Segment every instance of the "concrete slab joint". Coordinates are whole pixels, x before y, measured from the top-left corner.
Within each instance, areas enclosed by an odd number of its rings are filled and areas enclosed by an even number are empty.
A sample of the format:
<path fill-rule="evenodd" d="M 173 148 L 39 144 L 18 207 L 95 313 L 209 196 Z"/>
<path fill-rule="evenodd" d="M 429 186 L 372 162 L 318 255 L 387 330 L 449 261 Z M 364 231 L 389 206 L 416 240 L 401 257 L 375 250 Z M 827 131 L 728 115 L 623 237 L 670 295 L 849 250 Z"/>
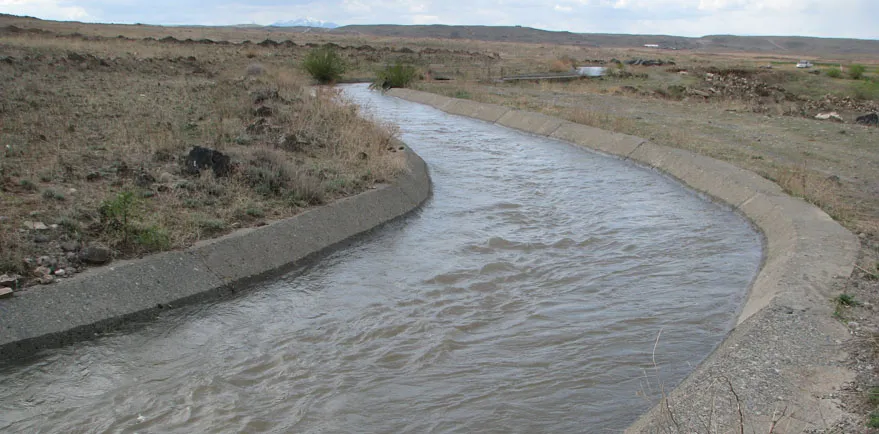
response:
<path fill-rule="evenodd" d="M 0 300 L 0 357 L 13 358 L 84 339 L 133 319 L 152 316 L 160 310 L 244 289 L 251 282 L 268 274 L 280 272 L 402 216 L 419 207 L 430 195 L 431 185 L 426 163 L 414 152 L 406 150 L 407 170 L 391 184 L 350 197 L 259 228 L 244 229 L 220 238 L 200 243 L 185 251 L 160 253 L 138 260 L 114 264 L 51 285 L 17 293 L 11 298 Z"/>
<path fill-rule="evenodd" d="M 712 354 L 666 396 L 656 398 L 654 407 L 626 430 L 632 433 L 678 432 L 704 432 L 708 420 L 710 432 L 801 432 L 817 429 L 831 429 L 844 413 L 835 399 L 829 399 L 852 377 L 852 373 L 833 364 L 844 353 L 840 344 L 850 337 L 845 327 L 832 318 L 831 299 L 838 290 L 840 280 L 851 275 L 859 248 L 859 239 L 816 207 L 783 193 L 780 187 L 756 174 L 723 162 L 687 151 L 655 144 L 643 139 L 576 124 L 544 115 L 492 105 L 467 101 L 468 111 L 447 110 L 459 104 L 453 99 L 432 100 L 427 92 L 394 89 L 390 95 L 538 135 L 548 136 L 620 158 L 666 173 L 690 188 L 706 194 L 746 216 L 764 236 L 764 263 L 750 288 L 736 326 Z M 496 118 L 471 115 L 480 112 L 502 113 Z M 786 409 L 786 415 L 774 414 L 773 409 Z"/>

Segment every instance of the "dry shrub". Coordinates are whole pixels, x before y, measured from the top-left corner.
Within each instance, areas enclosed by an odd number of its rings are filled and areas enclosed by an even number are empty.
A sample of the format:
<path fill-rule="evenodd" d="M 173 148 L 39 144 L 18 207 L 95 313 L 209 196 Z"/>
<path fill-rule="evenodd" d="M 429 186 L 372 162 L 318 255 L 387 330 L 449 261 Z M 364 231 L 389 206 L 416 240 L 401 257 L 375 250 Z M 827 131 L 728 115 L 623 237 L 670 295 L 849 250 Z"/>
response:
<path fill-rule="evenodd" d="M 571 63 L 561 59 L 555 59 L 550 62 L 549 67 L 550 72 L 565 72 L 570 71 L 572 67 Z"/>
<path fill-rule="evenodd" d="M 324 197 L 324 192 L 317 177 L 310 174 L 303 168 L 290 161 L 285 151 L 263 147 L 255 150 L 251 156 L 251 160 L 245 166 L 242 175 L 247 183 L 258 193 L 267 197 L 281 197 L 289 201 L 293 205 L 311 205 L 323 203 Z"/>
<path fill-rule="evenodd" d="M 199 240 L 272 219 L 290 217 L 305 207 L 363 191 L 376 183 L 391 180 L 406 166 L 402 153 L 390 151 L 393 130 L 361 118 L 356 107 L 340 100 L 335 92 L 314 92 L 288 56 L 261 56 L 257 64 L 243 56 L 238 47 L 160 44 L 135 41 L 58 39 L 50 38 L 0 38 L 16 63 L 0 62 L 0 144 L 0 217 L 0 272 L 28 273 L 23 258 L 43 255 L 48 243 L 35 244 L 31 233 L 17 231 L 26 219 L 78 229 L 51 233 L 60 240 L 102 241 L 121 250 L 121 258 L 152 250 L 186 247 Z M 234 175 L 217 179 L 208 171 L 197 177 L 184 174 L 181 161 L 193 145 L 214 148 L 232 157 Z M 122 193 L 131 193 L 137 226 L 122 227 L 100 212 L 102 206 L 119 200 Z M 89 65 L 67 61 L 70 52 L 101 57 Z M 288 136 L 303 139 L 294 150 L 283 146 Z M 261 121 L 263 128 L 248 128 Z"/>
<path fill-rule="evenodd" d="M 261 64 L 257 63 L 253 63 L 248 65 L 246 71 L 246 75 L 250 77 L 254 76 L 258 76 L 265 75 L 266 71 L 265 67 Z M 250 57 L 252 56 L 247 56 Z"/>
<path fill-rule="evenodd" d="M 379 125 L 362 117 L 357 106 L 341 99 L 338 93 L 330 89 L 322 89 L 313 96 L 305 99 L 299 109 L 284 120 L 287 137 L 328 155 L 325 161 L 334 165 L 346 165 L 368 168 L 369 175 L 376 182 L 386 181 L 396 176 L 403 167 L 405 162 L 398 153 L 389 152 L 395 132 L 386 126 Z"/>
<path fill-rule="evenodd" d="M 615 116 L 608 113 L 595 111 L 581 108 L 580 107 L 567 110 L 561 110 L 559 114 L 569 121 L 607 130 L 611 131 L 631 134 L 635 129 L 635 121 L 624 117 Z"/>

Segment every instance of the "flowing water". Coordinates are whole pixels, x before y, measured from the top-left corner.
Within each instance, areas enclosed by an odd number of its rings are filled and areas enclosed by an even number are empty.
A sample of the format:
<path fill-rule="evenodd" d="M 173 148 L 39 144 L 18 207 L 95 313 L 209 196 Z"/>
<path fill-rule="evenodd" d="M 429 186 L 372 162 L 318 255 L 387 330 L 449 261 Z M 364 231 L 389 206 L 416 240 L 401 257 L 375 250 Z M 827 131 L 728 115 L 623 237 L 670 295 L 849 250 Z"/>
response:
<path fill-rule="evenodd" d="M 651 404 L 637 394 L 675 385 L 717 346 L 731 326 L 761 259 L 760 238 L 743 218 L 686 190 L 659 174 L 560 142 L 521 133 L 370 92 L 362 85 L 345 87 L 345 93 L 380 119 L 399 123 L 404 140 L 429 163 L 435 195 L 420 211 L 317 263 L 261 285 L 239 297 L 167 312 L 159 320 L 39 355 L 25 362 L 0 364 L 0 432 L 306 432 L 310 433 L 539 432 L 613 432 L 625 427 Z"/>

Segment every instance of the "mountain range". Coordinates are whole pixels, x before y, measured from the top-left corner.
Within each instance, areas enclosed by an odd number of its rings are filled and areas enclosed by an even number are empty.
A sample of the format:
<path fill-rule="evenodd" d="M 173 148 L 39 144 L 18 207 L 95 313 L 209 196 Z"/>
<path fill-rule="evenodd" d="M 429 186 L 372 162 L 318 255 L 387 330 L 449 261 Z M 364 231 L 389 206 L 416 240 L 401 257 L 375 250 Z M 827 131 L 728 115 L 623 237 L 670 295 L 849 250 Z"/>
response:
<path fill-rule="evenodd" d="M 308 27 L 332 29 L 340 26 L 334 23 L 309 17 L 308 17 L 285 21 L 280 21 L 270 24 L 271 27 Z"/>

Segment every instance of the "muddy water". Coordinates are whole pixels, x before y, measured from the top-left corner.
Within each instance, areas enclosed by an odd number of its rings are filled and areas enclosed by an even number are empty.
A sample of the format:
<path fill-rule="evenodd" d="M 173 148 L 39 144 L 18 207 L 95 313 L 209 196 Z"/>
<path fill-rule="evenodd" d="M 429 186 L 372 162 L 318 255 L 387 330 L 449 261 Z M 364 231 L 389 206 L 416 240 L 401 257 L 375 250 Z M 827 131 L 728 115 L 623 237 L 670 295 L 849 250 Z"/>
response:
<path fill-rule="evenodd" d="M 623 428 L 650 404 L 636 394 L 673 386 L 708 354 L 730 328 L 761 258 L 759 237 L 742 218 L 687 191 L 655 173 L 561 143 L 462 118 L 350 86 L 345 92 L 380 118 L 401 124 L 404 139 L 429 163 L 435 185 L 434 196 L 422 210 L 347 249 L 236 298 L 168 312 L 162 319 L 84 343 L 47 352 L 25 363 L 0 365 L 0 432 L 389 432 L 609 432 Z M 653 367 L 652 349 L 660 329 L 661 333 Z"/>

